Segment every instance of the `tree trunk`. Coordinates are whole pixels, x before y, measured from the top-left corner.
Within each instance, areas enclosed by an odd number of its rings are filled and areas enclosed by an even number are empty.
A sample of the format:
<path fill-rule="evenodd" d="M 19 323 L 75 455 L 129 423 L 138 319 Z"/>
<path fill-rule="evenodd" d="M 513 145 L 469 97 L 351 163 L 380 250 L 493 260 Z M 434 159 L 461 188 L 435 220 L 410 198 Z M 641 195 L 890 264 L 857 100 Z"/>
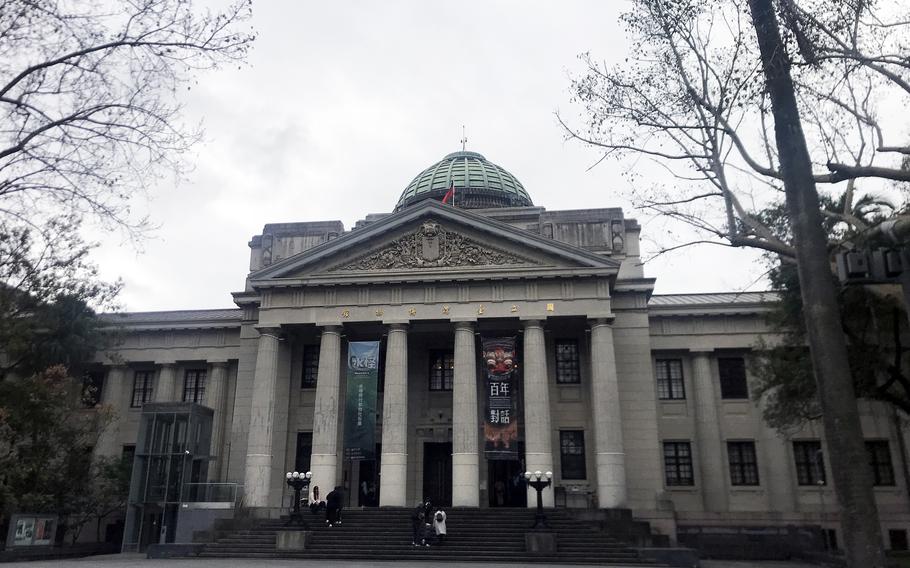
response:
<path fill-rule="evenodd" d="M 834 283 L 828 259 L 826 238 L 819 209 L 818 195 L 812 175 L 812 166 L 801 125 L 786 49 L 781 39 L 772 0 L 749 0 L 774 118 L 776 141 L 796 248 L 798 271 L 807 333 L 822 412 L 827 444 L 838 501 L 848 564 L 852 568 L 883 568 L 885 564 L 880 528 L 868 462 L 848 359 Z"/>

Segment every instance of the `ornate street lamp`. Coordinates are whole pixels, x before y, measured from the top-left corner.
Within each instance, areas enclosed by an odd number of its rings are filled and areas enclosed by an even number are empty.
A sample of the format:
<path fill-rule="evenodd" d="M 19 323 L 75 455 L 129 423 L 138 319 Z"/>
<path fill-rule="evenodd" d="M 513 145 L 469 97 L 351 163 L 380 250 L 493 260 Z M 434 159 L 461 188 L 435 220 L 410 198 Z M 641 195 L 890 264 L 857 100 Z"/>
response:
<path fill-rule="evenodd" d="M 305 528 L 308 528 L 306 523 L 300 510 L 300 498 L 301 490 L 308 488 L 312 475 L 310 471 L 303 473 L 294 471 L 286 473 L 286 482 L 289 487 L 293 488 L 294 492 L 294 499 L 292 511 L 286 525 L 290 525 L 295 519 Z"/>
<path fill-rule="evenodd" d="M 534 529 L 538 529 L 549 528 L 546 521 L 546 517 L 543 512 L 542 493 L 545 488 L 551 485 L 552 472 L 548 471 L 545 474 L 540 471 L 531 472 L 527 470 L 524 474 L 527 484 L 534 488 L 537 493 L 537 505 L 535 519 Z"/>

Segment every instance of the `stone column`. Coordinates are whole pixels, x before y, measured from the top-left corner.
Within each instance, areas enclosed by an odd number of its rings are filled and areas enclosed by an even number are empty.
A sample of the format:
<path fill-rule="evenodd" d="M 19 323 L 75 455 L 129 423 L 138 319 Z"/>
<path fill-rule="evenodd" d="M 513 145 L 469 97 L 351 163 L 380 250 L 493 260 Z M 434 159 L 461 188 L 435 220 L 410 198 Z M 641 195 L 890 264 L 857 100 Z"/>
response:
<path fill-rule="evenodd" d="M 724 455 L 718 415 L 718 403 L 713 375 L 711 371 L 710 351 L 694 351 L 692 355 L 693 378 L 691 382 L 693 386 L 695 402 L 695 424 L 696 438 L 695 442 L 698 458 L 702 499 L 705 510 L 712 512 L 722 512 L 728 509 L 728 496 L 726 482 L 727 469 L 722 461 Z"/>
<path fill-rule="evenodd" d="M 208 476 L 210 481 L 219 481 L 224 464 L 223 445 L 223 435 L 225 412 L 225 405 L 224 400 L 226 388 L 226 381 L 227 361 L 211 361 L 210 368 L 204 403 L 214 411 L 212 426 L 210 453 L 216 459 L 211 462 Z"/>
<path fill-rule="evenodd" d="M 319 486 L 323 497 L 336 486 L 337 476 L 338 426 L 339 413 L 341 338 L 341 326 L 327 326 L 322 329 L 313 425 L 313 439 L 311 459 L 312 485 Z"/>
<path fill-rule="evenodd" d="M 598 506 L 602 508 L 625 507 L 627 499 L 625 467 L 625 457 L 622 433 L 622 424 L 612 327 L 606 320 L 599 319 L 591 322 L 592 401 L 595 447 Z"/>
<path fill-rule="evenodd" d="M 380 506 L 406 506 L 407 455 L 408 375 L 408 340 L 406 324 L 393 324 L 389 326 L 386 352 L 383 406 Z"/>
<path fill-rule="evenodd" d="M 175 395 L 176 369 L 176 364 L 170 363 L 161 363 L 159 371 L 157 385 L 154 394 L 154 402 L 173 402 L 179 399 Z"/>
<path fill-rule="evenodd" d="M 121 438 L 121 427 L 123 415 L 127 408 L 124 404 L 124 395 L 126 388 L 127 368 L 122 366 L 114 366 L 107 369 L 101 399 L 101 403 L 113 410 L 113 416 L 99 438 L 95 448 L 95 454 L 99 456 L 119 457 L 122 453 Z"/>
<path fill-rule="evenodd" d="M 253 392 L 250 415 L 250 423 L 248 435 L 244 491 L 246 505 L 250 507 L 267 507 L 269 503 L 269 493 L 272 464 L 272 451 L 275 405 L 275 393 L 277 386 L 277 379 L 280 332 L 280 328 L 261 328 L 253 380 Z"/>
<path fill-rule="evenodd" d="M 477 405 L 477 370 L 473 324 L 469 322 L 457 322 L 455 326 L 453 409 L 453 454 L 452 458 L 453 488 L 452 505 L 458 507 L 479 507 L 479 460 L 478 451 L 479 427 Z"/>
<path fill-rule="evenodd" d="M 540 320 L 525 321 L 524 329 L 523 348 L 524 365 L 523 369 L 524 387 L 525 445 L 526 471 L 553 472 L 552 440 L 549 395 L 549 385 L 547 369 L 545 340 L 543 326 Z M 554 493 L 552 485 L 543 491 L 542 498 L 544 507 L 554 507 Z M 527 492 L 527 507 L 536 508 L 537 491 L 528 485 Z"/>

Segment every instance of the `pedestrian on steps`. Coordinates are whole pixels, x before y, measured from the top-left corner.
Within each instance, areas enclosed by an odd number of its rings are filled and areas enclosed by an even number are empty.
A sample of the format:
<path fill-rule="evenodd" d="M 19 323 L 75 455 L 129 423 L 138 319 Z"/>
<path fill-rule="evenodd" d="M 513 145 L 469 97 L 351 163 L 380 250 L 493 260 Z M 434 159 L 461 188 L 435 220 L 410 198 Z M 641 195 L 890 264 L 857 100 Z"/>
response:
<path fill-rule="evenodd" d="M 336 486 L 326 497 L 326 524 L 331 527 L 337 525 L 341 525 L 341 512 L 343 500 L 343 491 L 340 486 Z"/>
<path fill-rule="evenodd" d="M 426 520 L 424 503 L 418 501 L 418 503 L 411 515 L 412 527 L 412 546 L 428 546 L 430 545 L 426 542 L 426 533 L 425 528 Z"/>
<path fill-rule="evenodd" d="M 446 514 L 441 508 L 436 510 L 433 516 L 433 526 L 436 537 L 436 543 L 441 544 L 445 541 L 447 529 L 446 528 Z"/>

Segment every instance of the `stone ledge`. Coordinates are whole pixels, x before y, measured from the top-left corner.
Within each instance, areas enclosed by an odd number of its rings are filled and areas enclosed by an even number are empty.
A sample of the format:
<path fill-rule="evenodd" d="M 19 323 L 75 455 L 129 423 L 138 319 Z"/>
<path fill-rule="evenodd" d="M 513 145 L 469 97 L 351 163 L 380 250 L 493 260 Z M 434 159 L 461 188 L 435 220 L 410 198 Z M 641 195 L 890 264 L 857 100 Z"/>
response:
<path fill-rule="evenodd" d="M 312 531 L 290 530 L 279 530 L 276 535 L 276 548 L 279 550 L 306 550 L 311 540 Z"/>
<path fill-rule="evenodd" d="M 641 558 L 647 560 L 678 568 L 699 568 L 700 564 L 698 551 L 690 548 L 637 548 Z"/>
<path fill-rule="evenodd" d="M 557 550 L 557 534 L 554 532 L 537 531 L 525 533 L 525 550 L 530 553 L 545 554 L 555 553 Z"/>
<path fill-rule="evenodd" d="M 147 558 L 152 559 L 195 557 L 202 552 L 205 545 L 201 543 L 171 543 L 167 544 L 153 544 L 148 546 L 147 551 Z"/>

